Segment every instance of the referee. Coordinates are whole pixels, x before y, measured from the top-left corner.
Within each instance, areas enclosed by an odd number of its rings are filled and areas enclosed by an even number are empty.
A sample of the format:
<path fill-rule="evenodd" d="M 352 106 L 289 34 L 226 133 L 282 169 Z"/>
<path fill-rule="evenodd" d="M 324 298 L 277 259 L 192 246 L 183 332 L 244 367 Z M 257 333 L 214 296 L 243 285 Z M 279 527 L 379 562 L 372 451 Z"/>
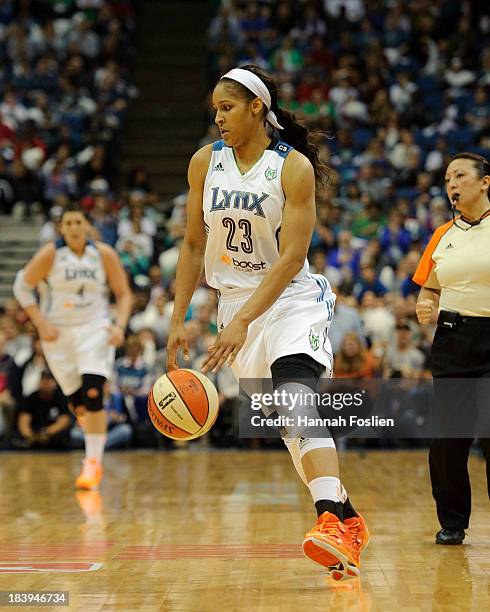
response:
<path fill-rule="evenodd" d="M 431 351 L 431 366 L 434 382 L 437 434 L 444 437 L 433 438 L 430 446 L 429 461 L 432 491 L 436 504 L 438 518 L 442 528 L 436 535 L 436 544 L 462 544 L 468 526 L 471 509 L 471 491 L 467 465 L 469 450 L 475 436 L 479 434 L 481 446 L 486 459 L 487 483 L 490 497 L 490 443 L 488 430 L 490 394 L 482 392 L 482 386 L 490 382 L 490 165 L 487 159 L 479 155 L 465 152 L 453 156 L 447 167 L 445 177 L 446 191 L 452 207 L 453 220 L 436 229 L 423 254 L 413 278 L 421 287 L 416 309 L 418 319 L 421 324 L 438 323 Z M 462 213 L 457 217 L 453 216 L 455 207 Z M 481 429 L 482 418 L 488 423 Z M 487 406 L 482 406 L 482 399 L 486 400 Z"/>

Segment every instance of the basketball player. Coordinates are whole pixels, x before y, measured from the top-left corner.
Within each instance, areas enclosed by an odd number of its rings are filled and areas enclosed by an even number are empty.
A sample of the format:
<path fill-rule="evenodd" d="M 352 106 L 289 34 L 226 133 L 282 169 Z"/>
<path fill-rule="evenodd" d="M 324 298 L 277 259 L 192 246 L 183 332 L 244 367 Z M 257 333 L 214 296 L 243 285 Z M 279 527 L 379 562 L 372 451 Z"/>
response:
<path fill-rule="evenodd" d="M 97 488 L 102 478 L 102 462 L 107 430 L 106 417 L 103 407 L 103 385 L 112 372 L 116 347 L 122 344 L 126 325 L 131 312 L 132 298 L 124 270 L 118 256 L 112 247 L 100 242 L 93 242 L 88 239 L 90 225 L 83 213 L 76 205 L 70 205 L 63 213 L 61 221 L 62 239 L 45 244 L 17 275 L 14 286 L 14 294 L 37 328 L 47 363 L 66 397 L 73 413 L 84 419 L 85 457 L 82 471 L 76 482 L 77 488 L 88 489 Z M 111 324 L 108 297 L 108 286 L 116 296 L 116 322 Z M 35 288 L 40 292 L 40 304 L 36 301 Z"/>
<path fill-rule="evenodd" d="M 205 265 L 207 283 L 219 291 L 218 321 L 219 333 L 201 369 L 215 372 L 225 363 L 229 364 L 238 378 L 272 378 L 275 389 L 291 384 L 301 394 L 306 379 L 317 381 L 324 371 L 332 370 L 332 355 L 327 333 L 333 314 L 335 299 L 328 282 L 322 275 L 309 275 L 306 257 L 315 222 L 315 184 L 326 182 L 326 168 L 320 164 L 315 146 L 310 143 L 307 129 L 298 124 L 289 113 L 277 107 L 277 84 L 254 66 L 247 66 L 227 72 L 212 92 L 216 118 L 223 140 L 199 149 L 191 159 L 188 174 L 190 188 L 187 205 L 187 226 L 177 268 L 176 295 L 168 346 L 167 368 L 177 369 L 176 353 L 180 346 L 188 357 L 184 317 Z M 367 543 L 369 536 L 363 520 L 353 509 L 340 482 L 335 444 L 332 438 L 307 438 L 297 433 L 283 437 L 298 473 L 311 492 L 319 517 L 317 523 L 305 537 L 303 548 L 306 556 L 329 569 L 336 580 L 359 574 L 360 551 Z"/>

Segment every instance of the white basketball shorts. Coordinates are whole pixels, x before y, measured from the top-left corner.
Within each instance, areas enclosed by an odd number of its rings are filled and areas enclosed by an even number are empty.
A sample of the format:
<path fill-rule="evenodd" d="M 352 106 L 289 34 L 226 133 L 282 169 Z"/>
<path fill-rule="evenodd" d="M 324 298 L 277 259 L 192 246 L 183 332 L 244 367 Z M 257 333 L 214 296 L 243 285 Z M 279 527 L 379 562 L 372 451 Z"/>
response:
<path fill-rule="evenodd" d="M 237 378 L 271 378 L 271 366 L 278 358 L 295 354 L 306 354 L 325 366 L 328 373 L 333 369 L 333 356 L 328 331 L 334 312 L 335 296 L 331 291 L 326 295 L 323 287 L 311 279 L 299 282 L 288 288 L 268 310 L 249 325 L 247 338 L 245 343 L 239 352 L 232 367 L 233 372 Z M 226 295 L 221 295 L 218 310 L 218 331 L 227 326 L 235 315 L 249 298 L 251 294 L 230 300 Z"/>
<path fill-rule="evenodd" d="M 59 333 L 58 339 L 53 342 L 42 342 L 42 346 L 46 360 L 51 371 L 61 388 L 65 396 L 71 395 L 82 386 L 82 374 L 97 374 L 109 379 L 112 375 L 115 356 L 115 347 L 108 344 L 108 328 L 111 322 L 107 320 L 100 320 L 81 325 L 73 326 L 56 326 Z"/>

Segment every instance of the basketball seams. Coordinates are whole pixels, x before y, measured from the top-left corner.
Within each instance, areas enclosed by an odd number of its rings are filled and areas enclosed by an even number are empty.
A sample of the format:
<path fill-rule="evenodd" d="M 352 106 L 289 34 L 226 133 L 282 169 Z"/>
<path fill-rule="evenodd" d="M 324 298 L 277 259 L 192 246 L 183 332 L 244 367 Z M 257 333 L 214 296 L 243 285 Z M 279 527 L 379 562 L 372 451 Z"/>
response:
<path fill-rule="evenodd" d="M 166 417 L 160 410 L 155 399 L 152 394 L 148 398 L 147 407 L 151 421 L 157 430 L 164 435 L 172 439 L 177 440 L 183 440 L 188 439 L 189 432 L 175 424 Z M 171 427 L 176 431 L 173 432 L 165 431 L 161 431 L 156 425 L 151 416 L 150 407 L 155 414 L 155 418 L 160 418 L 164 421 Z M 175 434 L 183 434 L 179 436 Z"/>
<path fill-rule="evenodd" d="M 198 421 L 182 396 L 174 382 L 169 375 L 173 372 L 168 372 L 166 376 L 170 382 L 180 398 L 184 405 L 186 406 L 189 413 L 198 426 L 202 429 L 206 423 L 210 412 L 210 404 L 208 395 L 207 390 L 200 380 L 194 374 L 191 370 L 184 370 L 188 372 L 193 376 L 194 380 L 198 383 L 204 392 L 206 398 L 207 406 L 207 415 L 205 419 L 203 425 Z"/>
<path fill-rule="evenodd" d="M 175 440 L 194 440 L 206 434 L 216 421 L 219 413 L 219 398 L 217 390 L 211 381 L 203 374 L 183 367 L 175 372 L 168 372 L 155 381 L 148 395 L 148 410 L 151 421 L 157 430 L 163 435 Z M 178 416 L 180 421 L 184 416 L 184 422 L 179 426 L 178 421 L 174 421 L 174 416 Z M 193 429 L 197 429 L 196 433 L 191 433 Z M 179 391 L 178 385 L 182 385 Z"/>

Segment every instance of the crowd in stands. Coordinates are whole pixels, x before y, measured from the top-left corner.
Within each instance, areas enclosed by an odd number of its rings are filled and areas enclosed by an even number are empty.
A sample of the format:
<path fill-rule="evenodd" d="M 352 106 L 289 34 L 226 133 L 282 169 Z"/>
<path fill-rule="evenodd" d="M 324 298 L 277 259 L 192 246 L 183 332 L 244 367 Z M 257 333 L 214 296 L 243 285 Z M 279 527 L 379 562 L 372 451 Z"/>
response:
<path fill-rule="evenodd" d="M 434 229 L 451 218 L 444 188 L 444 169 L 451 155 L 464 149 L 490 156 L 490 19 L 482 3 L 435 0 L 431 3 L 370 0 L 277 0 L 251 1 L 225 0 L 218 2 L 208 30 L 210 92 L 218 77 L 236 65 L 255 64 L 272 74 L 280 84 L 280 105 L 311 125 L 323 159 L 333 170 L 330 185 L 317 195 L 317 222 L 309 255 L 311 271 L 326 275 L 337 294 L 336 314 L 330 331 L 337 378 L 393 378 L 416 379 L 430 376 L 429 349 L 435 329 L 417 324 L 414 307 L 419 288 L 411 280 L 422 250 Z M 177 195 L 163 232 L 158 230 L 158 200 L 144 168 L 135 168 L 125 180 L 114 161 L 128 103 L 137 94 L 128 75 L 134 31 L 133 2 L 82 1 L 13 3 L 7 0 L 0 4 L 0 49 L 4 59 L 0 73 L 3 92 L 0 107 L 0 187 L 2 212 L 25 215 L 39 202 L 46 218 L 40 237 L 41 243 L 57 236 L 60 213 L 68 200 L 78 198 L 94 220 L 94 235 L 118 249 L 136 297 L 125 346 L 119 351 L 114 376 L 105 393 L 115 445 L 169 445 L 147 425 L 145 397 L 152 381 L 162 372 L 175 287 L 175 268 L 185 225 L 185 193 Z M 80 445 L 81 431 L 66 421 L 63 399 L 55 396 L 35 331 L 14 300 L 8 300 L 0 321 L 0 435 L 15 431 L 13 442 L 20 447 L 46 446 L 46 434 L 53 443 Z M 197 369 L 216 333 L 216 294 L 203 282 L 193 298 L 186 320 L 191 354 L 190 366 Z M 236 436 L 237 385 L 226 366 L 215 378 L 223 410 L 210 435 L 212 445 L 250 445 Z M 41 421 L 30 399 L 35 392 L 44 396 L 39 402 L 56 402 L 57 410 L 48 411 L 51 422 Z M 199 145 L 220 139 L 210 105 L 207 128 Z"/>
<path fill-rule="evenodd" d="M 3 0 L 0 5 L 0 84 L 1 88 L 0 117 L 0 208 L 1 212 L 27 217 L 40 206 L 45 214 L 70 199 L 82 199 L 90 209 L 97 194 L 113 200 L 118 179 L 118 170 L 113 161 L 119 145 L 128 104 L 138 93 L 129 80 L 129 68 L 134 51 L 135 3 L 129 0 L 123 2 L 96 0 Z"/>

